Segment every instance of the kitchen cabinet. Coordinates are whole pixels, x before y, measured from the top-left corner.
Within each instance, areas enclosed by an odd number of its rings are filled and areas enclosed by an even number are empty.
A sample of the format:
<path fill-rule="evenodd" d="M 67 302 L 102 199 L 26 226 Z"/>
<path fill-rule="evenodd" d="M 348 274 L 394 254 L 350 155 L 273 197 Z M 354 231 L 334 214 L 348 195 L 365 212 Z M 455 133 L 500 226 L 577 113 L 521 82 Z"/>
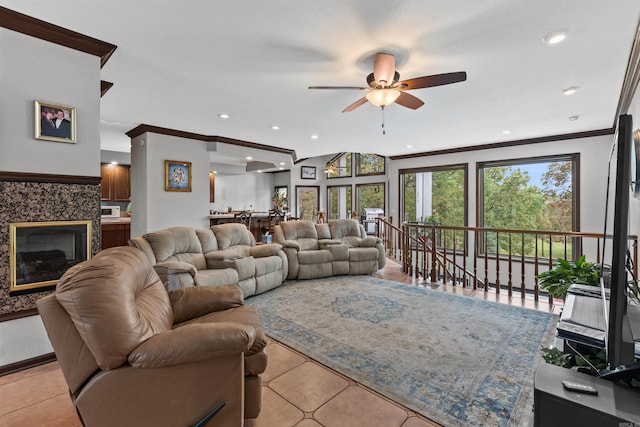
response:
<path fill-rule="evenodd" d="M 124 165 L 101 164 L 101 175 L 102 179 L 101 184 L 101 200 L 106 201 L 121 202 L 130 201 L 130 166 Z"/>
<path fill-rule="evenodd" d="M 127 246 L 130 238 L 130 223 L 123 223 L 119 222 L 111 223 L 103 223 L 101 225 L 102 235 L 102 240 L 101 248 L 105 249 L 118 246 Z"/>

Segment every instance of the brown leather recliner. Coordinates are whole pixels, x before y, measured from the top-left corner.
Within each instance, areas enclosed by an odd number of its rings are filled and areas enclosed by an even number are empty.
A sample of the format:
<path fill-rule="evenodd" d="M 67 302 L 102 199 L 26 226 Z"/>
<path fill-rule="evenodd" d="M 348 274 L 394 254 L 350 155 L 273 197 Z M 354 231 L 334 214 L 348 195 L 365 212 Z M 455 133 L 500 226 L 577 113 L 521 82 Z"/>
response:
<path fill-rule="evenodd" d="M 190 426 L 202 421 L 220 405 L 225 404 L 214 417 L 200 425 L 215 426 L 242 426 L 244 418 L 257 418 L 261 407 L 261 373 L 267 368 L 266 339 L 256 307 L 243 305 L 242 293 L 237 285 L 186 288 L 167 292 L 147 258 L 140 250 L 130 247 L 117 247 L 102 251 L 93 258 L 70 268 L 59 281 L 55 293 L 38 301 L 37 305 L 70 391 L 71 397 L 84 426 Z"/>

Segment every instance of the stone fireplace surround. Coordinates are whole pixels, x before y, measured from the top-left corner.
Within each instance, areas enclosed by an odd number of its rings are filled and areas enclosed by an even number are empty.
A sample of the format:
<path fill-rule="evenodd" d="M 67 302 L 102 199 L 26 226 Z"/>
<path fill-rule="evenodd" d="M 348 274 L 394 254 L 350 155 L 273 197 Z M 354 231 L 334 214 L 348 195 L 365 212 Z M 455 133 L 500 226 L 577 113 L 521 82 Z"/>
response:
<path fill-rule="evenodd" d="M 18 222 L 31 222 L 88 220 L 92 221 L 92 231 L 91 254 L 95 255 L 100 249 L 100 200 L 101 196 L 100 177 L 94 177 L 3 172 L 0 171 L 0 321 L 13 319 L 34 314 L 36 301 L 51 292 L 38 292 L 24 295 L 10 296 L 9 291 L 10 278 L 9 257 L 10 224 Z"/>

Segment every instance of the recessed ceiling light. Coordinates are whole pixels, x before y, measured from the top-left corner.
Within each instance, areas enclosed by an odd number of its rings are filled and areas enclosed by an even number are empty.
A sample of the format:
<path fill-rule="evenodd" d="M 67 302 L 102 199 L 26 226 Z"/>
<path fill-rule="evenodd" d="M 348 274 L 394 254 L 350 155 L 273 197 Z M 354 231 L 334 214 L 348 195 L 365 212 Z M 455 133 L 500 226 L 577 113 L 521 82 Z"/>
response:
<path fill-rule="evenodd" d="M 411 145 L 407 145 L 406 148 L 409 149 L 413 148 L 413 146 Z"/>
<path fill-rule="evenodd" d="M 569 119 L 570 121 L 574 121 L 578 120 L 580 116 L 578 115 L 573 115 L 575 116 L 570 116 Z"/>
<path fill-rule="evenodd" d="M 317 134 L 312 134 L 311 137 L 311 139 L 317 139 L 319 138 Z"/>
<path fill-rule="evenodd" d="M 228 114 L 224 113 L 220 113 L 219 115 L 218 113 L 218 117 L 222 119 L 228 119 L 230 116 Z"/>
<path fill-rule="evenodd" d="M 281 128 L 277 125 L 272 125 L 271 128 L 273 130 L 278 130 Z"/>
<path fill-rule="evenodd" d="M 502 133 L 505 135 L 509 134 L 512 132 L 509 130 L 504 130 Z"/>
<path fill-rule="evenodd" d="M 284 170 L 284 167 L 280 167 L 277 169 L 281 170 Z"/>
<path fill-rule="evenodd" d="M 217 171 L 213 170 L 215 171 L 212 171 L 213 174 L 217 174 Z"/>
<path fill-rule="evenodd" d="M 264 171 L 260 170 L 257 170 L 258 173 L 262 173 Z"/>
<path fill-rule="evenodd" d="M 572 86 L 563 90 L 562 93 L 565 95 L 572 95 L 576 93 L 578 89 L 578 87 L 576 86 Z"/>
<path fill-rule="evenodd" d="M 253 157 L 249 156 L 248 156 L 244 159 L 249 160 L 253 160 Z"/>
<path fill-rule="evenodd" d="M 287 163 L 284 162 L 280 162 L 279 164 L 283 166 Z"/>
<path fill-rule="evenodd" d="M 557 31 L 547 34 L 543 39 L 544 43 L 551 45 L 554 45 L 560 43 L 565 40 L 567 35 L 566 31 Z"/>
<path fill-rule="evenodd" d="M 119 163 L 116 161 L 111 161 L 110 164 L 112 165 L 116 165 Z"/>

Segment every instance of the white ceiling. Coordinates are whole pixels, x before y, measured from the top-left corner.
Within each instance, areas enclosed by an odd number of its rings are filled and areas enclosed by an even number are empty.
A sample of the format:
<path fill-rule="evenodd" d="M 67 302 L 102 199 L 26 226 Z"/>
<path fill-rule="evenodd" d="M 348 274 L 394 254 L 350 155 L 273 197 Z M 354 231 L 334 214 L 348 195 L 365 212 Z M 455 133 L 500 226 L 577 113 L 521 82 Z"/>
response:
<path fill-rule="evenodd" d="M 609 128 L 613 126 L 626 66 L 640 15 L 640 0 L 427 0 L 406 1 L 358 0 L 189 0 L 0 0 L 3 6 L 119 46 L 101 71 L 101 79 L 115 84 L 101 99 L 102 149 L 129 152 L 129 139 L 123 133 L 142 123 L 190 132 L 226 137 L 295 150 L 298 159 L 347 151 L 395 155 Z M 340 112 L 363 95 L 360 91 L 307 90 L 310 85 L 365 86 L 375 52 L 393 53 L 401 79 L 466 70 L 468 78 L 465 82 L 409 92 L 426 102 L 418 111 L 395 105 L 387 107 L 384 114 L 386 136 L 381 133 L 382 111 L 368 103 L 349 113 Z M 551 46 L 542 42 L 544 35 L 561 29 L 569 34 L 563 43 Z M 573 96 L 562 95 L 562 89 L 575 85 L 580 88 Z M 231 115 L 226 121 L 218 118 L 219 112 Z M 270 129 L 275 123 L 281 130 Z"/>

